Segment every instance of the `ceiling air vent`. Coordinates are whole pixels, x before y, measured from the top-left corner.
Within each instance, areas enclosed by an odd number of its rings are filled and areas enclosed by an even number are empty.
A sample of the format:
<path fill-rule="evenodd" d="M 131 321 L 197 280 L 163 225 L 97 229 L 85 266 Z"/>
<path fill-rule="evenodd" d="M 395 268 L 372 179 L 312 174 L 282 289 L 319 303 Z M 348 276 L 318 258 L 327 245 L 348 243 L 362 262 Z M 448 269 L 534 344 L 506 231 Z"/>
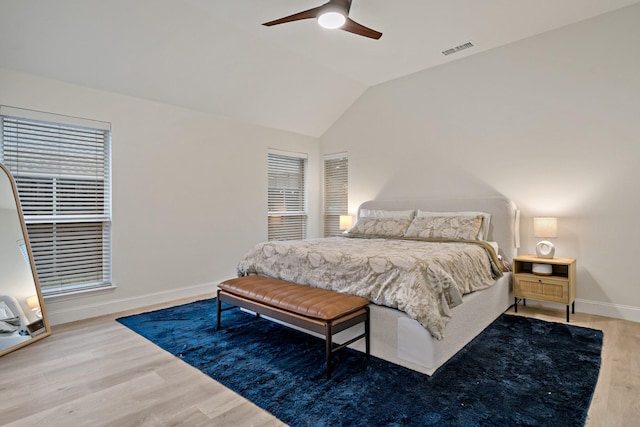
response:
<path fill-rule="evenodd" d="M 442 51 L 442 54 L 446 56 L 453 54 L 466 49 L 474 47 L 474 45 L 472 42 L 468 42 L 461 45 Z"/>

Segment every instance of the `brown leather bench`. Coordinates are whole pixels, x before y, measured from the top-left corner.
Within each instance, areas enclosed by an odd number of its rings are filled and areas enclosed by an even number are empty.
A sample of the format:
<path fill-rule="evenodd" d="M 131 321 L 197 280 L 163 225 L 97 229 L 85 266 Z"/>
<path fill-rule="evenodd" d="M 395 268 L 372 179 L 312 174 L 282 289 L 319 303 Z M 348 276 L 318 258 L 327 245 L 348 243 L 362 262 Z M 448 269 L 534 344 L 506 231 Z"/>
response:
<path fill-rule="evenodd" d="M 324 334 L 326 342 L 326 372 L 327 378 L 331 377 L 332 366 L 331 359 L 333 353 L 364 337 L 366 344 L 366 355 L 370 355 L 370 330 L 368 300 L 364 298 L 312 287 L 258 275 L 249 275 L 228 280 L 221 283 L 217 292 L 217 320 L 216 331 L 221 329 L 221 312 L 236 307 L 241 307 L 256 313 L 256 315 L 264 315 L 313 332 Z M 363 322 L 366 332 L 342 344 L 335 346 L 332 342 L 332 335 Z M 229 303 L 231 307 L 222 308 L 221 302 Z"/>

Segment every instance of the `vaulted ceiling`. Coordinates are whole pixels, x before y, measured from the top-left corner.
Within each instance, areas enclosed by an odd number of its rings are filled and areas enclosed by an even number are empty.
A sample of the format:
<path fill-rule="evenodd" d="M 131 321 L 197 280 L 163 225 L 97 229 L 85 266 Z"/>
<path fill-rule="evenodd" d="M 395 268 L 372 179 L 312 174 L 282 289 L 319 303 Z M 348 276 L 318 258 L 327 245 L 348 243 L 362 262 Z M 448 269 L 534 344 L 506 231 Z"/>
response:
<path fill-rule="evenodd" d="M 636 3 L 640 0 L 353 0 L 349 17 L 384 34 L 378 41 L 340 31 L 322 29 L 312 19 L 270 27 L 259 24 L 320 5 L 327 0 L 0 0 L 0 67 L 94 88 L 189 108 L 236 120 L 320 137 L 350 105 L 372 86 Z M 472 41 L 474 47 L 446 56 L 441 52 Z"/>

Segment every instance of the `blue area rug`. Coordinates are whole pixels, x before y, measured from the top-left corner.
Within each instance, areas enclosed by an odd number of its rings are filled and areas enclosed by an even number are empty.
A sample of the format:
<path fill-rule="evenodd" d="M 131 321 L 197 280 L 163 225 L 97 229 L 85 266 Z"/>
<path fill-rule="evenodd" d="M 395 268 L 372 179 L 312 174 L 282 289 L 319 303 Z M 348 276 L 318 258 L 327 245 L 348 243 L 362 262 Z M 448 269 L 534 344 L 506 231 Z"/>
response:
<path fill-rule="evenodd" d="M 237 310 L 222 312 L 222 331 L 215 332 L 215 300 L 211 299 L 118 319 L 119 322 L 263 408 L 291 426 L 583 426 L 598 377 L 603 336 L 601 331 L 509 315 L 502 315 L 431 377 L 392 364 L 374 357 L 368 359 L 362 353 L 349 349 L 334 354 L 335 366 L 331 380 L 325 380 L 324 359 L 324 341 Z"/>

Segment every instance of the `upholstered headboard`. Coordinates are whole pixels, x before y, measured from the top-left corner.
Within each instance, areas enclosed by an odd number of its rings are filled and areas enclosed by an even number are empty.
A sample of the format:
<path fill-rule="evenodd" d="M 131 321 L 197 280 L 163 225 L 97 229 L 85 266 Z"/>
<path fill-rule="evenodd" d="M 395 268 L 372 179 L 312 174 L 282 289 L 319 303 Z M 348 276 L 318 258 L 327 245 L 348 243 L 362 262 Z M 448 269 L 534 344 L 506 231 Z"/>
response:
<path fill-rule="evenodd" d="M 12 311 L 13 315 L 19 318 L 20 322 L 20 330 L 24 331 L 28 330 L 26 326 L 29 322 L 22 308 L 15 297 L 7 295 L 0 295 L 0 302 L 2 302 Z"/>
<path fill-rule="evenodd" d="M 500 255 L 510 262 L 516 256 L 519 245 L 519 212 L 514 202 L 502 197 L 489 197 L 487 198 L 432 199 L 381 200 L 366 201 L 359 207 L 358 217 L 361 209 L 407 210 L 411 209 L 438 212 L 477 211 L 491 213 L 491 219 L 489 233 L 487 240 L 498 242 Z"/>

